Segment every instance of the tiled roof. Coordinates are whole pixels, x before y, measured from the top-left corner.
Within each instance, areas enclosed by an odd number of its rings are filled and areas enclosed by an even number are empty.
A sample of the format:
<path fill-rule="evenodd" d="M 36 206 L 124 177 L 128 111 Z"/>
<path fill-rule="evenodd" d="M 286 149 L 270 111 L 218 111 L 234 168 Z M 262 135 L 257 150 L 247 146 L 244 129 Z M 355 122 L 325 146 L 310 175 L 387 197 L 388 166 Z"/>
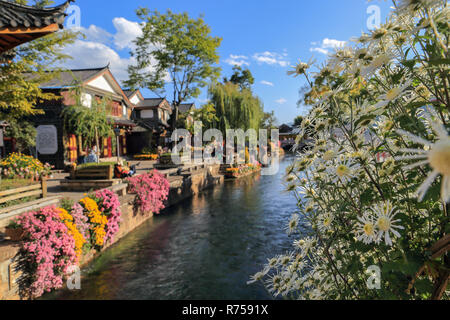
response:
<path fill-rule="evenodd" d="M 77 69 L 61 72 L 58 77 L 53 79 L 48 82 L 41 85 L 41 88 L 45 89 L 58 88 L 68 87 L 72 86 L 77 82 L 84 82 L 94 77 L 98 74 L 106 69 L 107 67 L 102 68 L 82 69 Z"/>
<path fill-rule="evenodd" d="M 138 105 L 137 104 L 136 109 L 152 108 L 157 107 L 165 100 L 161 98 L 147 98 L 142 101 L 140 101 Z"/>
<path fill-rule="evenodd" d="M 136 90 L 130 90 L 127 89 L 123 90 L 123 91 L 128 98 L 129 98 L 136 92 L 138 91 Z"/>
<path fill-rule="evenodd" d="M 69 4 L 72 0 L 67 1 L 61 5 L 56 7 L 39 9 L 34 7 L 13 3 L 8 1 L 0 0 L 0 28 L 40 28 L 48 26 L 55 23 L 62 27 L 66 16 L 65 11 Z"/>
<path fill-rule="evenodd" d="M 182 114 L 189 112 L 194 106 L 195 108 L 195 104 L 193 103 L 189 103 L 191 104 L 180 104 L 179 109 L 179 113 Z"/>

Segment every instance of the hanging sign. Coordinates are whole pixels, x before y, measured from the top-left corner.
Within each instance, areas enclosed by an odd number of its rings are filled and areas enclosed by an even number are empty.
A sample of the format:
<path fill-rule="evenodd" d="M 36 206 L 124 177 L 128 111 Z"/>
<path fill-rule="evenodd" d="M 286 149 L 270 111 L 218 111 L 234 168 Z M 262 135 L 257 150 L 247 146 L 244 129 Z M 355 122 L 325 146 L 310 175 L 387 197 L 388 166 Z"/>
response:
<path fill-rule="evenodd" d="M 37 127 L 36 147 L 39 154 L 44 155 L 53 155 L 58 152 L 58 148 L 57 129 L 54 125 L 44 125 Z"/>

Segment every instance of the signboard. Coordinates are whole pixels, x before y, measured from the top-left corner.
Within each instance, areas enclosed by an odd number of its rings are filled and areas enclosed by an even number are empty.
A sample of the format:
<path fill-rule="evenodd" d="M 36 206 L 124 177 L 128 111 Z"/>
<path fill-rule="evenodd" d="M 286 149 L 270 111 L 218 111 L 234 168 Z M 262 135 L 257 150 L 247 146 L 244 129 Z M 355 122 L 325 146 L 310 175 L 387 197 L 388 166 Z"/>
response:
<path fill-rule="evenodd" d="M 0 128 L 0 147 L 4 147 L 4 141 L 3 130 L 4 129 Z"/>
<path fill-rule="evenodd" d="M 37 127 L 36 148 L 39 154 L 44 155 L 53 155 L 58 152 L 58 148 L 57 129 L 54 125 L 44 125 Z"/>

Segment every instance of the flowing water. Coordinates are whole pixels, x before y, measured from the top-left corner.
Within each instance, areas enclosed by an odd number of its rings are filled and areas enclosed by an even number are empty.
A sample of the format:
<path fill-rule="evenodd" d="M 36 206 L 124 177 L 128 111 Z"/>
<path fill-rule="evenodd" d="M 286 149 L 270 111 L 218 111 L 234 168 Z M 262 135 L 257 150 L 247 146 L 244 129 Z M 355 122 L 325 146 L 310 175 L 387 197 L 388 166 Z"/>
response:
<path fill-rule="evenodd" d="M 113 246 L 82 271 L 81 291 L 63 290 L 44 296 L 44 299 L 128 299 L 137 300 L 148 299 L 155 300 L 160 299 L 197 300 L 270 299 L 271 297 L 261 284 L 247 285 L 250 276 L 261 270 L 267 259 L 291 250 L 291 241 L 285 231 L 289 218 L 296 208 L 295 198 L 289 193 L 284 192 L 283 177 L 286 167 L 294 160 L 290 156 L 281 161 L 279 175 L 271 176 L 252 176 L 204 191 L 200 195 L 167 209 L 160 215 L 154 217 Z"/>

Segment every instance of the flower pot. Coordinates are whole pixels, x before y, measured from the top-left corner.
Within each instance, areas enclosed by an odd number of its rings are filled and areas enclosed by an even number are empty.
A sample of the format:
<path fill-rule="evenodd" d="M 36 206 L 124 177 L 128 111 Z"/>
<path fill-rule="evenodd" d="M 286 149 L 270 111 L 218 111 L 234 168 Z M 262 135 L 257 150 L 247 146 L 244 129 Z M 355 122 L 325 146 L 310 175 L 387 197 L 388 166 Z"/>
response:
<path fill-rule="evenodd" d="M 10 238 L 10 240 L 15 242 L 23 240 L 24 236 L 25 238 L 26 232 L 21 228 L 14 229 L 10 228 L 6 228 L 6 236 Z"/>

